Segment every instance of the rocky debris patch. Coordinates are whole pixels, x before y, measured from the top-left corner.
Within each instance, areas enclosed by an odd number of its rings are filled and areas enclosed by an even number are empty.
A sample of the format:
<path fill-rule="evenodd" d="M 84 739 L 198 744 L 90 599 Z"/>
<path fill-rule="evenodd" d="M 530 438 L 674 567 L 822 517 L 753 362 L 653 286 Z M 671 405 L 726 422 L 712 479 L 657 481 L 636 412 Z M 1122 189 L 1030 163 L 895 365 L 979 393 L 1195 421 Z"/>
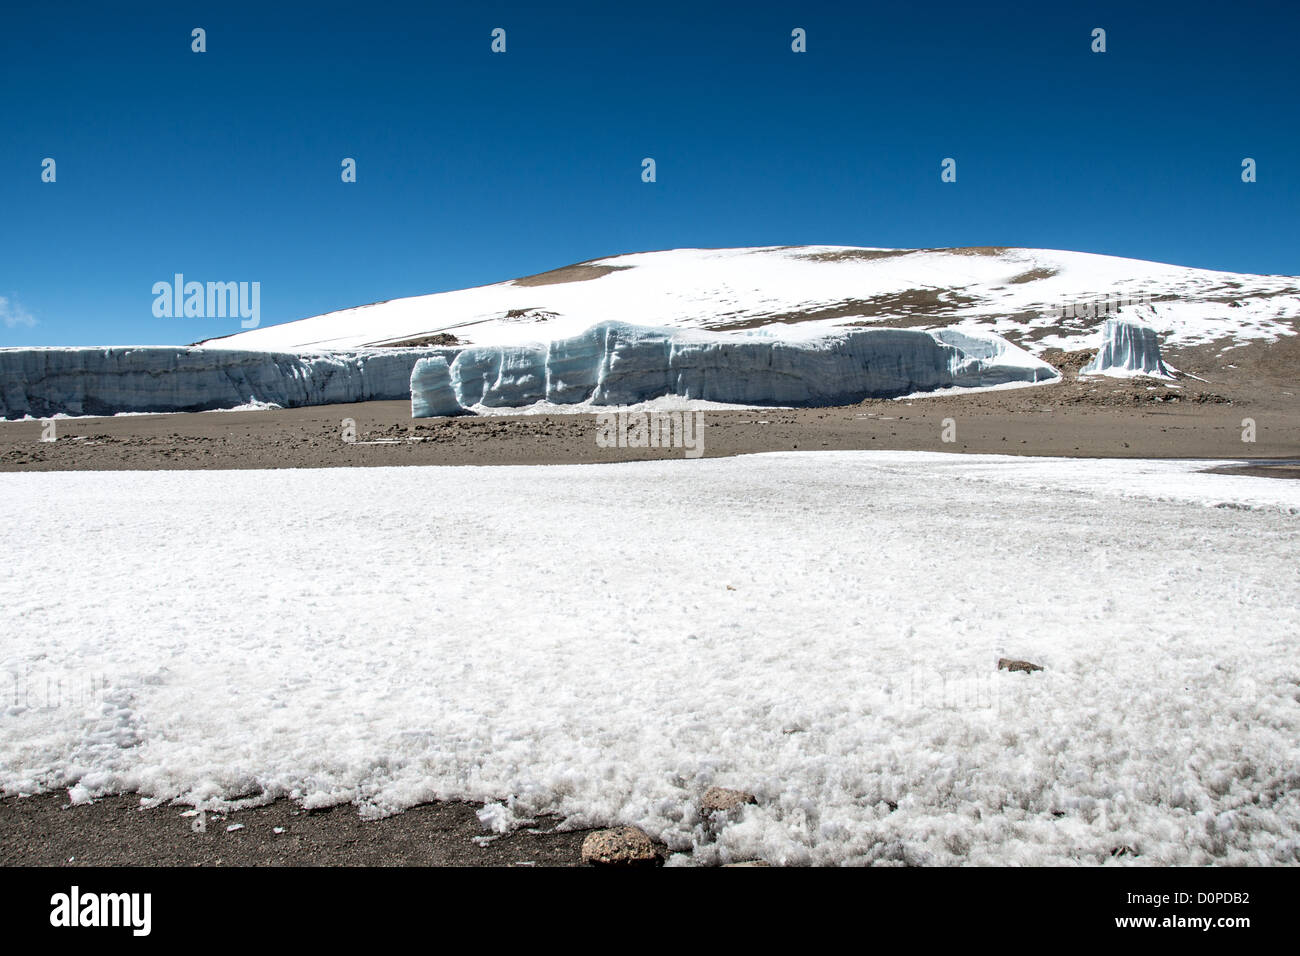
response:
<path fill-rule="evenodd" d="M 451 333 L 444 332 L 420 336 L 374 346 L 378 348 L 406 348 L 459 346 L 461 341 Z"/>
<path fill-rule="evenodd" d="M 1043 667 L 1027 661 L 1005 658 L 999 658 L 997 666 L 999 670 L 1006 670 L 1012 672 L 1020 672 L 1029 673 L 1043 670 Z"/>
<path fill-rule="evenodd" d="M 1040 267 L 1026 271 L 1015 276 L 1009 280 L 1009 284 L 1023 284 L 1044 279 L 1051 278 L 1059 274 L 1059 270 L 1052 268 Z"/>
<path fill-rule="evenodd" d="M 1091 362 L 1096 354 L 1096 350 L 1079 350 L 1067 351 L 1057 348 L 1049 348 L 1044 350 L 1038 355 L 1041 359 L 1059 370 L 1068 379 L 1076 379 L 1080 369 Z"/>
<path fill-rule="evenodd" d="M 1064 390 L 1048 398 L 1064 405 L 1137 406 L 1162 403 L 1231 404 L 1231 399 L 1217 392 L 1203 391 L 1187 382 L 1179 387 L 1160 379 L 1142 378 L 1117 383 L 1089 378 L 1070 382 Z"/>
<path fill-rule="evenodd" d="M 728 814 L 745 805 L 758 803 L 756 797 L 752 794 L 745 791 L 714 786 L 707 789 L 701 800 L 700 809 L 705 815 Z"/>
<path fill-rule="evenodd" d="M 525 308 L 523 309 L 510 309 L 504 314 L 504 318 L 508 320 L 526 320 L 542 322 L 558 317 L 559 313 L 552 311 L 535 308 Z"/>
<path fill-rule="evenodd" d="M 581 855 L 583 862 L 590 865 L 615 866 L 655 866 L 663 861 L 651 838 L 643 831 L 631 825 L 591 832 L 582 842 Z"/>

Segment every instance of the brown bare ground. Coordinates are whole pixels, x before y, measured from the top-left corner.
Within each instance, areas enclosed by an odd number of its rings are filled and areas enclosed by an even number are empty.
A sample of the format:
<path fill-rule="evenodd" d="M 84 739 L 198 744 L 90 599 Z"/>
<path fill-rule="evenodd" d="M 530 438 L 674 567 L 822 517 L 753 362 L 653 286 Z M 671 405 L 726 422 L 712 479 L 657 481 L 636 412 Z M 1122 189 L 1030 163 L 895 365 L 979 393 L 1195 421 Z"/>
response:
<path fill-rule="evenodd" d="M 1025 284 L 1034 281 L 1050 278 L 1058 274 L 1057 270 L 1046 268 L 1037 268 L 1029 270 L 1014 277 L 1008 281 L 1012 284 Z"/>
<path fill-rule="evenodd" d="M 890 250 L 848 249 L 850 250 L 830 251 L 804 254 L 798 257 L 806 260 L 830 263 L 848 261 L 871 261 L 909 255 L 913 254 L 914 250 Z"/>
<path fill-rule="evenodd" d="M 905 327 L 933 324 L 933 316 L 949 317 L 962 307 L 972 304 L 975 300 L 962 294 L 959 290 L 936 288 L 924 288 L 884 294 L 862 299 L 847 299 L 837 303 L 794 312 L 768 313 L 730 322 L 714 322 L 705 327 L 715 331 L 740 331 L 759 327 L 775 322 L 795 323 L 809 321 L 857 317 L 868 319 L 884 317 L 893 321 L 864 321 L 848 325 Z"/>
<path fill-rule="evenodd" d="M 592 280 L 614 272 L 632 268 L 632 266 L 604 265 L 596 265 L 580 263 L 513 280 L 511 285 L 527 287 L 540 286 Z"/>
<path fill-rule="evenodd" d="M 109 796 L 90 804 L 69 807 L 65 791 L 0 801 L 0 866 L 446 866 L 581 866 L 580 845 L 588 830 L 558 831 L 556 818 L 540 818 L 533 824 L 494 839 L 475 816 L 479 805 L 457 802 L 429 803 L 380 820 L 364 821 L 353 806 L 345 805 L 309 812 L 286 800 L 225 815 L 205 814 L 202 832 L 195 832 L 194 818 L 181 815 L 188 807 L 166 805 L 142 810 L 138 798 L 130 795 Z"/>
<path fill-rule="evenodd" d="M 383 343 L 376 347 L 391 348 L 446 347 L 459 345 L 459 340 L 456 336 L 449 333 L 432 333 L 396 341 Z"/>
<path fill-rule="evenodd" d="M 1152 380 L 1091 378 L 1017 389 L 933 396 L 906 401 L 875 400 L 834 408 L 719 410 L 704 412 L 704 454 L 709 457 L 789 450 L 887 449 L 1050 456 L 1231 459 L 1300 459 L 1300 407 L 1295 396 L 1221 379 L 1203 383 L 1184 377 L 1176 389 Z M 274 468 L 356 466 L 593 463 L 682 457 L 681 449 L 599 448 L 593 414 L 494 416 L 412 420 L 408 402 L 395 401 L 274 410 L 59 420 L 56 442 L 40 442 L 41 422 L 0 422 L 0 471 Z M 1241 442 L 1243 418 L 1255 419 L 1257 442 Z M 342 442 L 342 419 L 355 420 L 358 442 Z M 946 417 L 957 422 L 957 442 L 940 441 Z"/>

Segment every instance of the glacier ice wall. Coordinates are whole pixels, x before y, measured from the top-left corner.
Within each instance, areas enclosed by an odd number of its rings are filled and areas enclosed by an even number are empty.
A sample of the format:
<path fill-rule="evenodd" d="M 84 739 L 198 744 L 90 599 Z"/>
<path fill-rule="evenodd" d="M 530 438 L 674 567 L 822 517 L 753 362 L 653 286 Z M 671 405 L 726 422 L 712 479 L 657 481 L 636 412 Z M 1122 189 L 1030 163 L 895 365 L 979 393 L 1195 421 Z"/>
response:
<path fill-rule="evenodd" d="M 34 348 L 0 349 L 0 418 L 42 417 L 62 413 L 72 415 L 108 415 L 123 412 L 197 411 L 233 407 L 254 401 L 287 407 L 384 399 L 405 399 L 409 394 L 412 369 L 422 357 L 455 355 L 455 349 L 391 349 L 312 354 L 295 354 L 195 347 L 117 347 L 109 348 Z"/>
<path fill-rule="evenodd" d="M 1146 324 L 1127 318 L 1107 318 L 1102 331 L 1102 345 L 1094 360 L 1080 370 L 1080 374 L 1102 374 L 1119 376 L 1146 375 L 1160 377 L 1172 377 L 1171 371 L 1161 358 L 1158 333 Z"/>
<path fill-rule="evenodd" d="M 932 332 L 884 328 L 840 329 L 812 336 L 783 338 L 769 329 L 746 334 L 712 333 L 604 322 L 575 337 L 534 346 L 471 347 L 461 351 L 444 371 L 435 359 L 417 362 L 410 383 L 414 418 L 448 413 L 448 389 L 454 396 L 457 411 L 473 406 L 516 407 L 544 401 L 560 404 L 624 405 L 668 395 L 725 403 L 824 406 L 856 402 L 869 397 L 890 397 L 949 386 L 971 387 L 1017 382 L 1036 382 L 1058 377 L 1053 368 L 996 335 L 949 329 Z"/>
<path fill-rule="evenodd" d="M 195 347 L 36 348 L 0 349 L 0 417 L 199 411 L 259 402 L 287 407 L 411 397 L 414 417 L 456 414 L 472 406 L 517 407 L 545 400 L 556 403 L 629 404 L 664 395 L 743 404 L 831 405 L 943 387 L 1041 381 L 1056 376 L 1055 370 L 997 336 L 958 330 L 843 329 L 810 336 L 761 330 L 746 334 L 697 332 L 606 322 L 574 337 L 536 346 L 367 350 L 301 354 Z"/>
<path fill-rule="evenodd" d="M 409 385 L 412 398 L 412 415 L 417 418 L 443 416 L 462 413 L 463 409 L 451 384 L 449 364 L 444 356 L 432 356 L 419 360 L 413 368 Z"/>

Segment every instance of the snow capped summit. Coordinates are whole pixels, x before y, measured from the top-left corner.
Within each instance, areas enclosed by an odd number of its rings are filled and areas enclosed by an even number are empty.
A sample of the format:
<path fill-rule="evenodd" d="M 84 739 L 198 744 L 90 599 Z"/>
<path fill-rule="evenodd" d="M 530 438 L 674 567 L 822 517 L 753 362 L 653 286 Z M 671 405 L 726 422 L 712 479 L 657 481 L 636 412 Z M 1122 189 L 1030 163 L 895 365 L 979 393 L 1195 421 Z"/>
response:
<path fill-rule="evenodd" d="M 721 331 L 771 329 L 786 338 L 797 330 L 816 335 L 835 327 L 868 325 L 915 328 L 962 327 L 1002 335 L 1033 352 L 1048 347 L 1072 349 L 1090 347 L 1101 319 L 1125 303 L 1144 302 L 1154 306 L 1147 320 L 1170 346 L 1187 346 L 1219 340 L 1272 339 L 1295 332 L 1293 322 L 1300 313 L 1300 278 L 1218 272 L 1080 252 L 992 247 L 908 250 L 828 246 L 796 246 L 723 249 L 680 249 L 612 256 L 487 286 L 379 302 L 212 340 L 224 348 L 290 352 L 441 343 L 430 339 L 451 334 L 461 346 L 540 344 L 577 335 L 601 322 L 616 321 L 650 326 Z"/>

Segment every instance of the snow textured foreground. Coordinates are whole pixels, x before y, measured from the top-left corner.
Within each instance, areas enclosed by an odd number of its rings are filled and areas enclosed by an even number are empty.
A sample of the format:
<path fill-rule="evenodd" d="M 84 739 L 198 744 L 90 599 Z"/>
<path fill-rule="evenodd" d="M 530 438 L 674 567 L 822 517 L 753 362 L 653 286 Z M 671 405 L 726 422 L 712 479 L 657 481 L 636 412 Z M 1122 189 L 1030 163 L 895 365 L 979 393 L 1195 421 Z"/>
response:
<path fill-rule="evenodd" d="M 786 863 L 1296 863 L 1300 836 L 1300 577 L 1296 573 L 1300 482 L 1193 473 L 1205 463 L 1031 459 L 902 453 L 835 452 L 591 466 L 0 474 L 0 507 L 12 572 L 0 580 L 0 674 L 8 680 L 0 723 L 0 785 L 7 794 L 69 786 L 76 801 L 113 789 L 211 806 L 289 796 L 311 807 L 350 801 L 377 815 L 436 798 L 498 799 L 497 825 L 552 809 L 577 824 L 639 823 L 689 863 L 759 858 Z M 709 784 L 751 789 L 760 802 L 712 837 L 695 809 Z M 999 655 L 1045 665 L 1037 674 L 997 672 Z"/>

